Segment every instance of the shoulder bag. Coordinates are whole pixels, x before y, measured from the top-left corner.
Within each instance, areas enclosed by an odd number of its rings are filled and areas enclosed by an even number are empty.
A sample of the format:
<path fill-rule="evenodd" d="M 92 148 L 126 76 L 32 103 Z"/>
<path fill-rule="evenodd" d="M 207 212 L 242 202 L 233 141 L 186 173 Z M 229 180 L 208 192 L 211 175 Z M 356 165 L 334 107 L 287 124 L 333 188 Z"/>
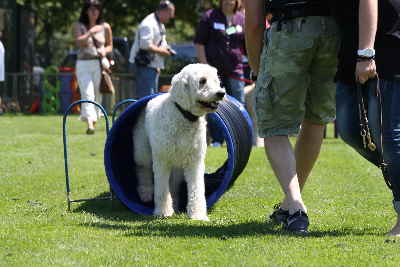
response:
<path fill-rule="evenodd" d="M 110 66 L 109 61 L 107 57 L 106 56 L 104 57 L 100 55 L 99 60 L 99 62 L 101 70 L 101 80 L 99 90 L 102 94 L 114 94 L 115 92 L 114 86 L 112 81 L 111 74 L 112 72 L 110 68 L 105 68 L 102 63 L 103 61 L 107 61 Z M 92 35 L 93 42 L 96 48 L 98 49 L 99 47 L 94 37 Z"/>

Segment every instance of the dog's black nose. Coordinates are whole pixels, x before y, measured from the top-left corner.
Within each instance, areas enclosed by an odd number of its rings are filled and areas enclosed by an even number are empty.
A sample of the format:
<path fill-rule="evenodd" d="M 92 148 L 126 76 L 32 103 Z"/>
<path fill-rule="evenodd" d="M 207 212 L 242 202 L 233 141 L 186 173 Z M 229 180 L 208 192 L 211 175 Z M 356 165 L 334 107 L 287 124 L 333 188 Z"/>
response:
<path fill-rule="evenodd" d="M 225 96 L 225 92 L 219 92 L 215 94 L 217 95 L 216 96 L 220 99 L 221 99 Z"/>

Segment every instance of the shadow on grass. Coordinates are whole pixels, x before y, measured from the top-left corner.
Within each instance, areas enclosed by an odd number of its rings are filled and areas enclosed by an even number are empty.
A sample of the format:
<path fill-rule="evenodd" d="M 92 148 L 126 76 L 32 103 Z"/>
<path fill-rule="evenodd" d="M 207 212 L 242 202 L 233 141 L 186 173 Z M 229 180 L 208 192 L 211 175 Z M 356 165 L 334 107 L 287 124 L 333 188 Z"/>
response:
<path fill-rule="evenodd" d="M 376 231 L 373 229 L 366 229 L 362 231 L 358 231 L 354 229 L 342 229 L 338 230 L 316 231 L 311 230 L 308 234 L 298 234 L 282 230 L 281 227 L 269 222 L 251 221 L 245 223 L 222 225 L 213 225 L 212 222 L 205 225 L 191 225 L 187 223 L 181 223 L 172 225 L 167 223 L 166 224 L 146 225 L 139 226 L 134 233 L 128 235 L 143 236 L 191 237 L 195 237 L 218 238 L 222 240 L 230 238 L 238 238 L 243 237 L 265 235 L 288 236 L 304 238 L 338 237 L 352 235 L 376 235 Z"/>
<path fill-rule="evenodd" d="M 303 238 L 339 237 L 352 235 L 357 236 L 378 235 L 375 229 L 369 228 L 361 230 L 357 230 L 348 228 L 338 230 L 316 231 L 311 230 L 308 234 L 297 234 L 285 231 L 274 225 L 268 222 L 253 221 L 245 223 L 222 225 L 213 225 L 212 222 L 199 225 L 193 225 L 193 223 L 188 221 L 180 223 L 170 222 L 166 219 L 153 219 L 139 226 L 133 226 L 117 224 L 101 223 L 86 223 L 81 225 L 87 227 L 95 227 L 106 230 L 118 230 L 126 231 L 125 236 L 133 236 L 148 237 L 152 236 L 165 237 L 184 237 L 216 238 L 222 240 L 237 238 L 266 235 L 275 236 L 283 236 Z"/>
<path fill-rule="evenodd" d="M 296 234 L 282 230 L 281 227 L 274 224 L 269 221 L 253 221 L 235 224 L 229 222 L 225 225 L 215 224 L 212 222 L 203 222 L 191 221 L 186 218 L 179 218 L 173 217 L 170 219 L 157 219 L 151 216 L 147 216 L 136 214 L 131 211 L 122 204 L 119 200 L 96 200 L 84 202 L 72 211 L 78 213 L 86 212 L 98 216 L 112 222 L 101 222 L 83 223 L 82 226 L 89 227 L 94 227 L 106 230 L 118 230 L 125 231 L 127 236 L 150 236 L 173 237 L 193 237 L 216 238 L 223 240 L 233 238 L 237 238 L 249 236 L 267 235 L 286 236 L 314 238 L 329 237 L 338 237 L 351 235 L 356 236 L 378 235 L 375 228 L 356 229 L 350 228 L 344 228 L 332 230 L 316 230 L 310 229 L 309 233 L 305 234 Z M 140 222 L 141 224 L 137 226 L 131 226 L 126 224 L 126 222 Z M 109 193 L 103 193 L 97 197 L 107 197 Z M 124 221 L 124 224 L 119 223 Z"/>
<path fill-rule="evenodd" d="M 111 200 L 91 200 L 82 202 L 79 204 L 72 204 L 72 212 L 79 213 L 86 212 L 97 216 L 106 219 L 116 221 L 153 221 L 155 217 L 142 215 L 135 213 L 130 210 L 120 201 L 114 195 L 115 199 Z M 104 192 L 94 198 L 98 199 L 111 197 L 109 192 Z M 212 212 L 215 207 L 211 207 L 207 212 Z M 80 205 L 76 208 L 73 208 L 75 205 Z"/>
<path fill-rule="evenodd" d="M 138 214 L 132 212 L 116 198 L 112 200 L 92 200 L 81 202 L 77 208 L 73 208 L 71 212 L 77 213 L 81 213 L 83 212 L 95 215 L 98 217 L 114 221 L 149 221 L 153 219 L 152 217 Z M 98 198 L 106 198 L 110 196 L 110 192 L 105 192 L 95 197 Z"/>

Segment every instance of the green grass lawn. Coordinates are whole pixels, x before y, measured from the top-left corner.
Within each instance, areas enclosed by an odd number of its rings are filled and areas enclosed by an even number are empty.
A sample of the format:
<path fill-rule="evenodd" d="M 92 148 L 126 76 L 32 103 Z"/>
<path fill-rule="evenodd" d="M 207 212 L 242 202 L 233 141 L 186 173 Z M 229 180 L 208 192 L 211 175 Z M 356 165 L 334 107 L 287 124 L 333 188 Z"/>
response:
<path fill-rule="evenodd" d="M 311 222 L 309 234 L 304 237 L 289 234 L 268 223 L 265 216 L 271 213 L 273 204 L 279 202 L 282 194 L 269 166 L 266 162 L 263 148 L 253 149 L 248 165 L 231 190 L 225 193 L 209 213 L 210 222 L 189 221 L 185 214 L 176 215 L 169 219 L 157 219 L 132 213 L 117 201 L 93 201 L 73 203 L 71 212 L 67 212 L 62 139 L 62 116 L 18 116 L 2 115 L 0 119 L 0 266 L 239 266 L 398 266 L 400 261 L 400 240 L 388 239 L 384 235 L 394 223 L 395 217 L 391 202 L 391 195 L 380 175 L 379 170 L 366 162 L 340 140 L 332 138 L 332 126 L 328 132 L 320 157 L 304 191 L 303 197 L 308 207 Z M 78 121 L 76 116 L 71 116 L 68 122 L 69 130 L 70 169 L 72 198 L 90 198 L 103 195 L 108 189 L 103 164 L 104 132 L 105 124 L 101 121 L 99 129 L 94 136 L 86 136 L 84 124 Z M 225 148 L 209 148 L 207 158 L 207 169 L 216 168 L 226 157 Z"/>

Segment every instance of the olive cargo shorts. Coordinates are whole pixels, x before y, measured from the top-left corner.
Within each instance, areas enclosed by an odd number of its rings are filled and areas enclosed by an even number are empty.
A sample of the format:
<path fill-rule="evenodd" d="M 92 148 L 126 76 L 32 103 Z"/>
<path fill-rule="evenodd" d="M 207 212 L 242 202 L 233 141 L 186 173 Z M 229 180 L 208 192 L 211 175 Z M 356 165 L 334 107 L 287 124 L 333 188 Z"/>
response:
<path fill-rule="evenodd" d="M 317 124 L 325 124 L 334 120 L 335 116 L 335 86 L 333 81 L 337 63 L 337 54 L 339 46 L 338 28 L 333 18 L 329 17 L 302 17 L 282 22 L 280 31 L 277 22 L 273 23 L 270 29 L 266 31 L 266 37 L 261 57 L 260 70 L 256 86 L 255 99 L 258 127 L 260 137 L 297 134 L 302 121 L 307 120 Z"/>

